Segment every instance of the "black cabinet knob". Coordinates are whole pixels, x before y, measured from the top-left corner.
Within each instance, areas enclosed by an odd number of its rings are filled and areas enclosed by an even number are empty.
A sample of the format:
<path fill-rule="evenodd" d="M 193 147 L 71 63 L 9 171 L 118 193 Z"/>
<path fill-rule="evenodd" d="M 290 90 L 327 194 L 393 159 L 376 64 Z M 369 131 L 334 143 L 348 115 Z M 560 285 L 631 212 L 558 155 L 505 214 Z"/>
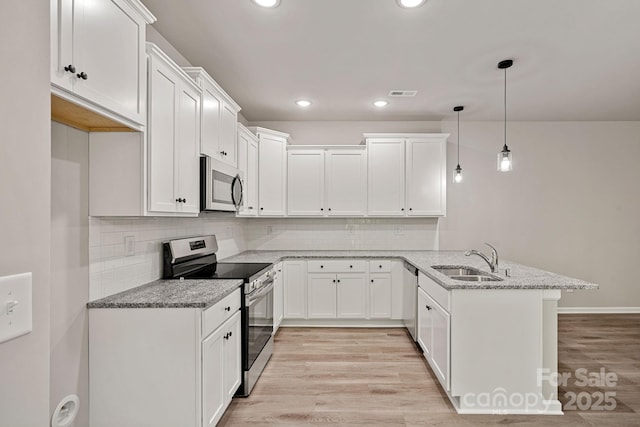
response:
<path fill-rule="evenodd" d="M 260 209 L 261 211 L 265 209 L 263 208 L 262 206 Z"/>
<path fill-rule="evenodd" d="M 320 211 L 324 211 L 324 209 L 322 208 L 320 208 Z"/>
<path fill-rule="evenodd" d="M 336 283 L 336 280 L 334 278 L 333 283 Z"/>
<path fill-rule="evenodd" d="M 426 305 L 426 309 L 429 311 L 432 310 L 432 307 L 428 305 Z"/>
<path fill-rule="evenodd" d="M 340 280 L 338 278 L 337 283 L 340 283 Z"/>
<path fill-rule="evenodd" d="M 187 201 L 186 197 L 185 199 L 184 197 L 182 200 L 183 203 L 186 203 Z"/>
<path fill-rule="evenodd" d="M 226 340 L 230 339 L 229 338 L 229 333 L 227 333 L 223 338 Z"/>
<path fill-rule="evenodd" d="M 329 208 L 328 207 L 328 211 L 331 211 L 333 209 Z"/>
<path fill-rule="evenodd" d="M 231 308 L 229 305 L 227 308 L 226 306 L 224 310 L 226 311 L 230 311 L 231 309 Z"/>
<path fill-rule="evenodd" d="M 247 208 L 250 210 L 251 210 L 255 209 L 251 206 Z"/>
<path fill-rule="evenodd" d="M 404 211 L 406 209 L 402 208 L 401 207 L 401 211 Z"/>
<path fill-rule="evenodd" d="M 322 264 L 320 267 L 321 269 L 325 267 L 323 266 Z"/>
<path fill-rule="evenodd" d="M 229 332 L 229 337 L 233 336 L 232 335 L 232 332 Z"/>
<path fill-rule="evenodd" d="M 350 265 L 350 268 L 353 268 L 353 265 Z"/>
<path fill-rule="evenodd" d="M 409 208 L 410 211 L 412 211 L 412 208 Z"/>
<path fill-rule="evenodd" d="M 179 199 L 176 199 L 176 202 L 180 203 L 181 202 L 181 198 L 177 198 Z"/>
<path fill-rule="evenodd" d="M 372 282 L 370 283 L 374 283 L 374 279 L 369 280 Z"/>
<path fill-rule="evenodd" d="M 76 67 L 71 64 L 69 65 L 64 67 L 64 70 L 68 72 L 75 73 L 76 71 Z"/>
<path fill-rule="evenodd" d="M 380 270 L 382 267 L 382 265 L 379 265 Z"/>
<path fill-rule="evenodd" d="M 80 72 L 82 73 L 77 74 L 77 77 L 81 79 L 86 80 L 88 79 L 88 75 L 84 72 Z"/>

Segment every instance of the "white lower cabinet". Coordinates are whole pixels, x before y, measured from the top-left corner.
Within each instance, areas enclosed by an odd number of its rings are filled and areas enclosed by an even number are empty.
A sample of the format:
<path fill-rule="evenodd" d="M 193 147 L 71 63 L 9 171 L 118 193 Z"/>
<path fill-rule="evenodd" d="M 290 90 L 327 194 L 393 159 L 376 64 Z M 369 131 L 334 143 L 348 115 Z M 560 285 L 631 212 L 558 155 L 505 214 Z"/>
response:
<path fill-rule="evenodd" d="M 386 319 L 391 318 L 392 304 L 392 285 L 391 274 L 387 273 L 379 273 L 375 274 L 370 274 L 369 311 L 369 318 Z"/>
<path fill-rule="evenodd" d="M 203 426 L 215 426 L 223 414 L 241 383 L 241 322 L 240 312 L 239 311 L 202 342 L 202 392 Z"/>
<path fill-rule="evenodd" d="M 275 273 L 274 280 L 273 303 L 273 310 L 274 328 L 273 333 L 276 333 L 283 319 L 284 315 L 284 292 L 283 269 L 283 263 L 279 262 L 281 263 L 276 264 L 274 268 Z"/>
<path fill-rule="evenodd" d="M 309 319 L 336 318 L 336 292 L 337 280 L 335 275 L 331 274 L 310 274 L 307 279 L 307 316 Z"/>
<path fill-rule="evenodd" d="M 307 315 L 307 261 L 283 261 L 283 271 L 284 289 L 283 293 L 284 303 L 284 319 L 305 319 Z"/>
<path fill-rule="evenodd" d="M 361 319 L 365 318 L 367 314 L 366 293 L 366 274 L 342 274 L 337 276 L 337 318 L 348 319 Z"/>
<path fill-rule="evenodd" d="M 197 308 L 146 308 L 132 309 L 110 308 L 89 310 L 89 329 L 90 426 L 95 427 L 135 427 L 146 426 L 163 427 L 190 426 L 205 427 L 217 424 L 241 383 L 241 333 L 240 290 L 238 289 L 213 306 L 205 310 Z"/>
<path fill-rule="evenodd" d="M 420 286 L 418 289 L 418 342 L 424 352 L 425 357 L 431 366 L 446 391 L 450 391 L 450 349 L 451 345 L 450 332 L 451 318 L 450 314 L 446 311 L 428 294 Z"/>

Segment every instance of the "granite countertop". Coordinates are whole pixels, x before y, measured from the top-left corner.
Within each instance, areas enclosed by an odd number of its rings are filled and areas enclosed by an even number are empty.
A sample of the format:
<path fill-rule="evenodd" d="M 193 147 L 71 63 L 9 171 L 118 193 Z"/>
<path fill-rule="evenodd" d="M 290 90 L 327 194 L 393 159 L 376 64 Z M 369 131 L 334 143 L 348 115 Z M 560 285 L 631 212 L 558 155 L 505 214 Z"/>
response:
<path fill-rule="evenodd" d="M 257 262 L 274 263 L 286 259 L 329 259 L 333 258 L 388 259 L 393 258 L 407 261 L 446 289 L 450 290 L 459 289 L 598 289 L 598 285 L 581 280 L 560 275 L 550 272 L 504 260 L 500 260 L 500 273 L 493 273 L 502 277 L 503 281 L 479 282 L 466 282 L 452 279 L 440 273 L 430 266 L 439 265 L 473 266 L 489 273 L 489 267 L 482 259 L 476 256 L 465 257 L 464 251 L 378 251 L 342 250 L 298 251 L 246 251 L 220 261 L 225 262 Z M 510 277 L 505 277 L 503 272 L 506 268 L 510 269 Z"/>
<path fill-rule="evenodd" d="M 87 304 L 88 309 L 105 308 L 198 308 L 205 309 L 215 304 L 240 287 L 243 281 L 238 279 L 231 280 L 159 280 L 91 302 Z"/>

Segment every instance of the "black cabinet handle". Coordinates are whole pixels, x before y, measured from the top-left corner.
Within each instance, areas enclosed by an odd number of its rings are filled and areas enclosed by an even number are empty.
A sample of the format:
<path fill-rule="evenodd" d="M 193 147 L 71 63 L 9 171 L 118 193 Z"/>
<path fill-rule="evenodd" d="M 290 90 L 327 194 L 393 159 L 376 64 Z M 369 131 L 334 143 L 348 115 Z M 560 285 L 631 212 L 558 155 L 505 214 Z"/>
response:
<path fill-rule="evenodd" d="M 432 310 L 432 307 L 428 305 L 426 305 L 426 309 L 429 311 Z"/>
<path fill-rule="evenodd" d="M 176 202 L 180 203 L 182 199 L 181 198 L 177 198 L 179 199 L 176 199 Z"/>
<path fill-rule="evenodd" d="M 224 310 L 226 311 L 230 311 L 231 309 L 231 307 L 229 306 L 227 307 L 225 307 Z"/>
<path fill-rule="evenodd" d="M 229 335 L 230 338 L 232 336 L 232 332 L 229 332 L 228 336 Z"/>
<path fill-rule="evenodd" d="M 68 72 L 75 73 L 76 71 L 76 67 L 71 64 L 69 65 L 64 67 L 64 70 Z"/>
<path fill-rule="evenodd" d="M 182 200 L 183 203 L 186 203 L 187 201 L 186 197 L 185 199 L 184 197 Z"/>
<path fill-rule="evenodd" d="M 176 202 L 181 203 L 186 203 L 187 200 L 182 198 L 178 198 L 177 200 L 176 198 Z"/>
<path fill-rule="evenodd" d="M 223 338 L 226 340 L 228 340 L 230 335 L 228 332 Z"/>
<path fill-rule="evenodd" d="M 82 73 L 77 74 L 77 77 L 81 79 L 86 80 L 88 79 L 88 75 L 84 72 L 80 72 Z"/>

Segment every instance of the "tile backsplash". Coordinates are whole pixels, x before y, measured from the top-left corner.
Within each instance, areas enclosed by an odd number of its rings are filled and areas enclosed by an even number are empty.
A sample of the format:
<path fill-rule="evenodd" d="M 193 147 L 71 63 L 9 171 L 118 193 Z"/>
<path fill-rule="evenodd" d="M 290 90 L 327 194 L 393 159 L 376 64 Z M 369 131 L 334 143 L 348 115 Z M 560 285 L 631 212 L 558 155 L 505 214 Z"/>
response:
<path fill-rule="evenodd" d="M 291 250 L 295 249 L 306 250 L 314 249 L 323 250 L 390 250 L 437 250 L 439 241 L 438 218 L 367 218 L 341 219 L 331 218 L 309 219 L 248 219 L 246 226 L 247 248 L 251 250 Z"/>
<path fill-rule="evenodd" d="M 203 214 L 197 218 L 137 218 L 91 217 L 89 221 L 89 242 L 90 274 L 89 299 L 93 300 L 144 284 L 160 278 L 162 269 L 162 242 L 170 239 L 205 234 L 215 234 L 218 242 L 218 257 L 221 259 L 246 250 L 245 220 L 235 218 L 228 214 Z M 134 244 L 132 254 L 125 254 L 125 237 L 133 236 Z"/>

